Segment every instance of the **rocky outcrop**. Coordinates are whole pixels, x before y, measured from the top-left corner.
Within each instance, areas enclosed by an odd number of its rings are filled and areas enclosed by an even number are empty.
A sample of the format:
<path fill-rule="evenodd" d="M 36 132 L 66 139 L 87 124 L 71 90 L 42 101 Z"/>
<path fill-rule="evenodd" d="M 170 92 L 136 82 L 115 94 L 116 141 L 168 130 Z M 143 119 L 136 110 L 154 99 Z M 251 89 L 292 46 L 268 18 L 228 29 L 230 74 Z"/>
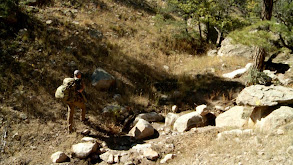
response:
<path fill-rule="evenodd" d="M 247 46 L 239 44 L 233 44 L 232 42 L 232 38 L 228 37 L 222 41 L 221 47 L 218 52 L 218 56 L 225 56 L 229 57 L 234 56 L 239 56 L 248 58 L 252 58 L 252 57 L 254 53 L 254 48 L 252 47 Z"/>
<path fill-rule="evenodd" d="M 281 104 L 293 104 L 293 89 L 281 86 L 269 86 L 257 85 L 253 85 L 242 90 L 238 96 L 235 102 L 239 105 L 260 106 L 273 106 Z"/>

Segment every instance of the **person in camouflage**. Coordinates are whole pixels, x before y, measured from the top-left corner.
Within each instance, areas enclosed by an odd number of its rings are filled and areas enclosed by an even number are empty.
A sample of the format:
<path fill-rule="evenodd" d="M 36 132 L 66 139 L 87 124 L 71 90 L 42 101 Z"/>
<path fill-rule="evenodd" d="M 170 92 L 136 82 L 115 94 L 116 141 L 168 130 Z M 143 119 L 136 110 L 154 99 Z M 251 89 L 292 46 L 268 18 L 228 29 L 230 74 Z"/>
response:
<path fill-rule="evenodd" d="M 83 90 L 84 92 L 85 86 L 81 78 L 82 76 L 81 72 L 79 70 L 75 70 L 74 72 L 74 76 L 75 84 L 74 82 L 75 89 L 74 89 L 76 93 L 74 98 L 73 100 L 75 101 L 69 102 L 67 103 L 68 107 L 68 114 L 67 118 L 68 126 L 68 131 L 70 134 L 73 130 L 73 123 L 74 125 L 73 119 L 74 115 L 75 107 L 77 107 L 81 109 L 81 114 L 80 119 L 82 122 L 86 121 L 85 115 L 86 113 L 86 108 L 85 104 L 86 100 L 83 94 L 82 95 Z"/>

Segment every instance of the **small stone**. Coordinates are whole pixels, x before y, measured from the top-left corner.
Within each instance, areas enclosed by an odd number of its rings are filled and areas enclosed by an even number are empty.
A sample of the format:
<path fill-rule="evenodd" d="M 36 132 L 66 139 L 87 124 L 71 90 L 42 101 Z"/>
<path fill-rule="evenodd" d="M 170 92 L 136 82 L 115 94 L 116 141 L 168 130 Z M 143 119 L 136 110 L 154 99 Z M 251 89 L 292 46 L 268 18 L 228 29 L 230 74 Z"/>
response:
<path fill-rule="evenodd" d="M 68 156 L 63 152 L 59 151 L 51 155 L 51 159 L 53 163 L 61 163 L 65 162 L 68 158 Z"/>
<path fill-rule="evenodd" d="M 173 105 L 172 108 L 172 112 L 175 113 L 178 111 L 178 107 L 175 105 Z"/>
<path fill-rule="evenodd" d="M 278 136 L 279 135 L 284 135 L 285 132 L 283 131 L 285 130 L 279 129 L 277 131 Z"/>
<path fill-rule="evenodd" d="M 96 142 L 97 140 L 97 139 L 90 137 L 84 137 L 80 140 L 87 142 Z"/>
<path fill-rule="evenodd" d="M 111 154 L 110 154 L 107 161 L 108 164 L 112 164 L 115 163 L 114 160 L 114 156 Z"/>
<path fill-rule="evenodd" d="M 167 71 L 169 71 L 169 66 L 165 65 L 162 67 Z"/>
<path fill-rule="evenodd" d="M 176 155 L 172 154 L 168 154 L 159 162 L 163 164 L 164 163 L 165 163 L 170 160 L 174 158 Z"/>
<path fill-rule="evenodd" d="M 77 25 L 81 24 L 77 21 L 73 21 L 72 23 L 76 25 Z"/>
<path fill-rule="evenodd" d="M 114 161 L 115 163 L 119 163 L 120 160 L 119 159 L 120 156 L 119 155 L 115 155 L 114 157 Z"/>
<path fill-rule="evenodd" d="M 14 139 L 18 141 L 20 141 L 21 137 L 18 133 L 16 133 L 11 137 Z"/>
<path fill-rule="evenodd" d="M 150 148 L 146 149 L 144 152 L 144 156 L 149 160 L 155 161 L 159 156 L 159 154 L 157 152 Z"/>
<path fill-rule="evenodd" d="M 91 131 L 88 129 L 86 129 L 82 131 L 81 134 L 84 135 L 89 135 Z"/>
<path fill-rule="evenodd" d="M 46 23 L 48 25 L 52 24 L 53 21 L 51 20 L 47 20 Z"/>

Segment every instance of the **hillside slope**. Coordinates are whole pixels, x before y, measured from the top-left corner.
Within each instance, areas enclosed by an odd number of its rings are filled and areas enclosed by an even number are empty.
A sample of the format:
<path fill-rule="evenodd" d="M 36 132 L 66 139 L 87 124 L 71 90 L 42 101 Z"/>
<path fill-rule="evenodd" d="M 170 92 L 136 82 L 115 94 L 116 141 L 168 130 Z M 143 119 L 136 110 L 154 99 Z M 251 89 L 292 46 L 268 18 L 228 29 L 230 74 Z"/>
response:
<path fill-rule="evenodd" d="M 186 51 L 179 48 L 184 45 L 192 48 L 192 44 L 172 40 L 171 35 L 174 29 L 170 26 L 158 26 L 157 18 L 159 2 L 133 1 L 77 1 L 73 4 L 68 1 L 57 1 L 52 5 L 41 7 L 22 5 L 23 14 L 13 34 L 1 41 L 1 52 L 0 95 L 1 151 L 0 162 L 4 164 L 50 164 L 50 159 L 48 155 L 58 150 L 69 151 L 71 145 L 81 137 L 80 132 L 86 128 L 96 129 L 95 136 L 100 138 L 101 142 L 108 138 L 114 137 L 125 133 L 121 124 L 111 120 L 106 121 L 101 112 L 106 105 L 117 104 L 130 108 L 133 114 L 150 111 L 168 112 L 173 104 L 179 104 L 182 111 L 193 109 L 195 105 L 204 104 L 211 104 L 215 101 L 228 106 L 235 97 L 235 93 L 239 92 L 244 86 L 241 82 L 227 81 L 218 76 L 226 70 L 231 70 L 239 67 L 249 61 L 240 59 L 226 58 L 228 66 L 224 70 L 220 69 L 222 65 L 222 59 L 207 57 L 198 57 L 190 53 L 190 49 Z M 55 91 L 65 77 L 71 77 L 75 69 L 81 70 L 84 76 L 88 101 L 87 106 L 90 123 L 86 125 L 76 120 L 76 133 L 70 134 L 66 133 L 66 105 L 54 98 Z M 102 68 L 114 76 L 117 80 L 116 86 L 106 91 L 101 91 L 91 85 L 91 76 L 94 70 L 98 67 Z M 170 95 L 176 91 L 183 93 L 178 101 L 171 104 L 161 104 L 162 95 Z M 119 94 L 123 97 L 120 103 L 113 99 L 114 94 Z M 211 73 L 205 68 L 216 68 L 215 73 Z M 80 114 L 78 110 L 76 117 Z"/>

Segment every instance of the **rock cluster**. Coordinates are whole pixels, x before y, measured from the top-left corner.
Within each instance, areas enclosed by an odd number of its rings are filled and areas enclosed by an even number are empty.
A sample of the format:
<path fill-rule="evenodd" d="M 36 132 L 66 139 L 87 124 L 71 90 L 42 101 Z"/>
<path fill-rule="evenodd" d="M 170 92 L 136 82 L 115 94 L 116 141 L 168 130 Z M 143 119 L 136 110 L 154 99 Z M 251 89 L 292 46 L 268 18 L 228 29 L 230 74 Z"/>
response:
<path fill-rule="evenodd" d="M 291 88 L 276 86 L 265 87 L 267 86 L 254 85 L 246 88 L 239 94 L 236 102 L 238 105 L 228 109 L 224 107 L 215 107 L 215 109 L 225 110 L 225 112 L 218 115 L 213 113 L 207 105 L 201 105 L 196 107 L 195 111 L 176 113 L 169 113 L 165 115 L 154 112 L 139 114 L 132 123 L 133 127 L 128 133 L 131 143 L 128 149 L 124 150 L 113 150 L 104 145 L 99 150 L 96 138 L 86 137 L 81 139 L 82 143 L 73 144 L 71 156 L 81 159 L 85 159 L 89 157 L 98 158 L 109 164 L 149 164 L 148 161 L 153 162 L 166 163 L 175 157 L 174 148 L 174 144 L 166 142 L 170 136 L 174 137 L 191 131 L 200 133 L 202 131 L 209 131 L 209 129 L 217 129 L 225 127 L 234 128 L 228 131 L 223 131 L 218 133 L 216 140 L 221 141 L 229 139 L 233 136 L 235 141 L 242 136 L 250 136 L 255 135 L 258 131 L 265 132 L 273 132 L 279 135 L 283 134 L 289 129 L 293 129 L 293 108 L 288 105 L 292 105 L 293 95 Z M 68 161 L 69 157 L 65 153 L 58 151 L 51 156 L 53 163 Z M 161 136 L 167 138 L 163 141 L 155 142 L 147 142 L 141 145 L 135 142 L 153 138 L 156 132 Z M 209 119 L 208 115 L 215 115 L 215 119 L 216 126 L 206 127 Z M 291 153 L 292 148 L 288 148 L 288 153 Z"/>

